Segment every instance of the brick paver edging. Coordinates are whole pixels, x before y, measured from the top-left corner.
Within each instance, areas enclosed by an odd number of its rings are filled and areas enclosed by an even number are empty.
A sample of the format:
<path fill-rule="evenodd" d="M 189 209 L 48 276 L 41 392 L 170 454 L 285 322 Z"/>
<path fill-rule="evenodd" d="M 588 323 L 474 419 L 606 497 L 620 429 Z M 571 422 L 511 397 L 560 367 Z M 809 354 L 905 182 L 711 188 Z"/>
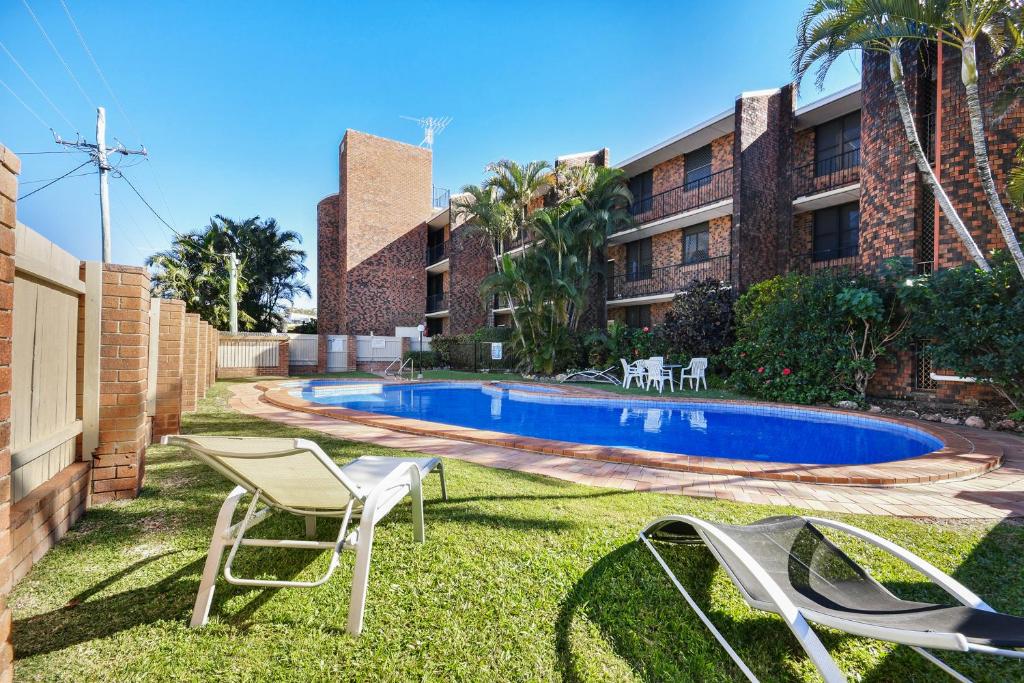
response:
<path fill-rule="evenodd" d="M 739 476 L 771 480 L 853 486 L 891 486 L 929 483 L 974 477 L 999 467 L 1003 456 L 1002 447 L 994 441 L 979 439 L 971 440 L 944 429 L 916 424 L 899 418 L 876 416 L 868 418 L 903 425 L 929 434 L 943 442 L 944 448 L 922 456 L 893 462 L 851 466 L 836 466 L 766 462 L 695 456 L 627 448 L 599 446 L 543 439 L 429 422 L 314 403 L 290 394 L 297 384 L 293 382 L 257 383 L 256 388 L 263 392 L 262 399 L 278 407 L 416 435 L 431 436 L 529 451 L 537 453 L 679 471 Z M 696 401 L 680 398 L 619 396 L 580 388 L 545 385 L 543 396 L 550 397 L 551 388 L 572 395 L 611 401 L 648 401 L 781 407 L 789 407 L 807 411 L 844 415 L 843 411 L 742 401 L 707 399 Z M 331 383 L 359 383 L 359 380 L 331 380 Z M 518 386 L 511 391 L 536 394 Z M 500 382 L 489 382 L 484 384 L 507 384 Z"/>

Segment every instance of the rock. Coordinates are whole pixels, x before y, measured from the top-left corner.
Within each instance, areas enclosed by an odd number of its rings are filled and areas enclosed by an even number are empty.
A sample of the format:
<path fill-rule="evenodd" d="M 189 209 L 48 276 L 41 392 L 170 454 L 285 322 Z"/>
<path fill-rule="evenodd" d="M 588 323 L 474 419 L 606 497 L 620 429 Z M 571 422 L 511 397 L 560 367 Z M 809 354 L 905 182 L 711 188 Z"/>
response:
<path fill-rule="evenodd" d="M 857 403 L 853 401 L 845 400 L 843 401 L 839 401 L 836 405 L 837 408 L 849 410 L 855 410 L 859 407 Z"/>
<path fill-rule="evenodd" d="M 882 408 L 880 407 L 875 405 L 871 405 L 868 411 L 869 413 L 878 414 L 882 413 Z"/>
<path fill-rule="evenodd" d="M 1016 429 L 1017 425 L 1015 421 L 1011 419 L 1003 419 L 994 424 L 994 428 L 998 430 L 1008 431 L 1012 431 Z"/>
<path fill-rule="evenodd" d="M 927 421 L 934 422 L 938 422 L 942 420 L 942 416 L 936 413 L 937 414 L 925 414 L 921 415 L 921 419 Z"/>
<path fill-rule="evenodd" d="M 942 424 L 953 425 L 958 425 L 962 423 L 957 417 L 953 417 L 941 416 L 940 420 Z"/>
<path fill-rule="evenodd" d="M 904 410 L 901 415 L 912 418 L 919 418 L 920 414 L 914 410 Z"/>
<path fill-rule="evenodd" d="M 986 423 L 981 417 L 972 415 L 968 417 L 965 421 L 965 425 L 969 427 L 977 428 L 982 429 L 986 428 Z"/>
<path fill-rule="evenodd" d="M 561 374 L 556 375 L 555 380 L 560 383 L 564 382 L 566 379 L 568 375 L 563 373 L 559 373 Z"/>

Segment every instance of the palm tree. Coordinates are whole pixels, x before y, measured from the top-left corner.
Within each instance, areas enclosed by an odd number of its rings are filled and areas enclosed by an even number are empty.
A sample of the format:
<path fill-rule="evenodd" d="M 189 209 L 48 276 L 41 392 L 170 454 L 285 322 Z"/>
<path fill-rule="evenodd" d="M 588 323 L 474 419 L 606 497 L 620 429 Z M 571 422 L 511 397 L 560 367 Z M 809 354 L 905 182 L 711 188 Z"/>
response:
<path fill-rule="evenodd" d="M 305 253 L 296 247 L 302 240 L 296 232 L 281 229 L 275 219 L 260 220 L 257 216 L 238 222 L 217 214 L 205 228 L 175 238 L 169 249 L 156 253 L 147 259 L 147 265 L 154 268 L 153 281 L 160 296 L 179 298 L 185 301 L 187 310 L 198 313 L 220 329 L 227 327 L 229 314 L 227 305 L 228 277 L 225 255 L 233 250 L 240 259 L 238 288 L 239 302 L 239 323 L 245 329 L 264 331 L 282 327 L 286 304 L 291 304 L 299 294 L 310 295 L 310 289 L 303 279 L 308 270 L 304 263 Z"/>
<path fill-rule="evenodd" d="M 929 39 L 957 49 L 961 54 L 961 79 L 965 87 L 975 159 L 975 164 L 982 186 L 1003 238 L 1020 274 L 1024 278 L 1024 258 L 1018 237 L 1001 202 L 991 169 L 986 140 L 984 118 L 980 102 L 976 47 L 978 40 L 987 39 L 995 54 L 1003 54 L 1008 44 L 1008 36 L 1020 36 L 1014 24 L 1019 7 L 1018 0 L 924 0 L 921 19 L 927 21 Z"/>
<path fill-rule="evenodd" d="M 462 188 L 461 194 L 451 200 L 455 220 L 464 220 L 469 229 L 482 235 L 488 243 L 496 263 L 503 252 L 505 242 L 515 234 L 515 225 L 512 208 L 500 199 L 497 188 L 467 185 Z"/>
<path fill-rule="evenodd" d="M 890 75 L 904 128 L 912 154 L 919 170 L 939 203 L 941 209 L 978 267 L 989 272 L 991 267 L 936 177 L 921 145 L 905 85 L 901 51 L 907 43 L 912 44 L 927 37 L 929 24 L 934 18 L 932 9 L 917 0 L 814 0 L 805 12 L 800 23 L 793 58 L 793 69 L 798 84 L 817 63 L 817 83 L 820 88 L 830 67 L 844 54 L 859 50 L 885 53 L 889 56 Z"/>
<path fill-rule="evenodd" d="M 514 231 L 512 237 L 516 237 L 526 232 L 530 211 L 530 206 L 534 199 L 555 183 L 550 165 L 545 161 L 533 161 L 523 164 L 508 159 L 490 163 L 485 170 L 490 174 L 483 187 L 496 189 L 501 202 L 511 207 L 513 211 Z"/>

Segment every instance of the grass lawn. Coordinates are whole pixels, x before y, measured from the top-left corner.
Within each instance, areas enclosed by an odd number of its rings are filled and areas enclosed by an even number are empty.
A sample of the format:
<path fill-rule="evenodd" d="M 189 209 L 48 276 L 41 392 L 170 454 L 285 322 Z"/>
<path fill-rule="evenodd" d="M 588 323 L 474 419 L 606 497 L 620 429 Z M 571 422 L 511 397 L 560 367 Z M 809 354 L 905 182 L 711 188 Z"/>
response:
<path fill-rule="evenodd" d="M 795 510 L 664 495 L 607 490 L 449 461 L 449 502 L 439 502 L 437 477 L 426 480 L 427 543 L 412 544 L 408 503 L 398 507 L 377 529 L 364 634 L 356 640 L 344 633 L 353 556 L 347 553 L 334 579 L 317 589 L 251 590 L 219 582 L 210 625 L 201 631 L 186 628 L 216 511 L 231 485 L 179 449 L 155 446 L 149 451 L 145 489 L 139 499 L 95 507 L 15 588 L 9 599 L 14 611 L 13 637 L 18 680 L 47 681 L 235 680 L 254 681 L 741 681 L 741 676 L 634 536 L 643 523 L 668 512 L 687 512 L 718 520 L 747 521 Z M 846 519 L 904 544 L 966 583 L 996 608 L 1024 614 L 1024 585 L 1019 562 L 1024 553 L 1024 528 L 1016 524 L 924 523 L 848 515 Z M 748 610 L 717 564 L 700 548 L 676 548 L 666 553 L 675 570 L 763 681 L 817 680 L 815 671 L 778 617 Z M 850 679 L 882 682 L 949 680 L 908 649 L 821 630 L 824 641 Z M 186 432 L 314 437 L 339 461 L 382 449 L 331 439 L 231 412 L 225 405 L 226 384 L 220 383 L 185 424 Z M 247 549 L 238 554 L 238 574 L 310 579 L 325 568 L 327 556 L 274 549 Z M 896 562 L 855 544 L 847 548 L 898 594 L 916 598 L 938 597 L 915 574 Z M 1024 680 L 1024 664 L 946 653 L 945 659 L 978 681 Z M 260 530 L 301 537 L 301 519 L 274 517 Z M 333 524 L 320 524 L 321 538 L 331 537 Z"/>

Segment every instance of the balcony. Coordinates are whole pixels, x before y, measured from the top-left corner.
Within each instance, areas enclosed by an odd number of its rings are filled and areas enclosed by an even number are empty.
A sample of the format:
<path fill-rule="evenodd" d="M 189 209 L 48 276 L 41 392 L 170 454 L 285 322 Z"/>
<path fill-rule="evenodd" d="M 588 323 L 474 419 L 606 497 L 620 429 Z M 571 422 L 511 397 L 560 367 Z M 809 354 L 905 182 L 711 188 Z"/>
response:
<path fill-rule="evenodd" d="M 811 272 L 822 270 L 828 270 L 858 272 L 861 268 L 861 264 L 858 247 L 854 245 L 846 248 L 813 250 L 809 255 L 809 268 Z"/>
<path fill-rule="evenodd" d="M 642 197 L 634 200 L 630 210 L 636 224 L 640 225 L 657 221 L 678 214 L 688 212 L 730 198 L 732 194 L 732 168 L 728 168 L 648 197 Z"/>
<path fill-rule="evenodd" d="M 621 305 L 629 301 L 640 299 L 645 301 L 668 300 L 675 294 L 684 290 L 693 283 L 709 279 L 713 279 L 727 284 L 731 281 L 730 256 L 719 256 L 700 261 L 655 268 L 642 265 L 636 272 L 613 275 L 608 282 L 607 298 L 610 306 L 614 302 Z"/>
<path fill-rule="evenodd" d="M 448 247 L 449 241 L 446 240 L 442 242 L 428 246 L 426 250 L 426 265 L 428 269 L 432 266 L 448 259 Z"/>
<path fill-rule="evenodd" d="M 448 189 L 436 186 L 432 186 L 432 207 L 440 209 L 449 207 L 450 199 L 450 192 Z"/>
<path fill-rule="evenodd" d="M 856 201 L 859 197 L 859 183 L 860 149 L 858 140 L 857 147 L 837 154 L 795 167 L 793 174 L 793 195 L 797 198 L 794 203 L 800 211 L 813 210 L 850 201 Z"/>
<path fill-rule="evenodd" d="M 496 239 L 495 244 L 495 251 L 499 254 L 503 254 L 511 252 L 515 252 L 522 249 L 533 242 L 533 238 L 532 234 L 526 233 L 522 233 L 512 238 L 506 238 L 499 243 Z"/>
<path fill-rule="evenodd" d="M 507 296 L 502 296 L 495 294 L 492 298 L 492 310 L 499 313 L 511 311 L 511 303 Z"/>
<path fill-rule="evenodd" d="M 440 292 L 438 293 L 428 295 L 426 305 L 426 314 L 438 314 L 447 312 L 448 308 L 448 292 Z"/>

